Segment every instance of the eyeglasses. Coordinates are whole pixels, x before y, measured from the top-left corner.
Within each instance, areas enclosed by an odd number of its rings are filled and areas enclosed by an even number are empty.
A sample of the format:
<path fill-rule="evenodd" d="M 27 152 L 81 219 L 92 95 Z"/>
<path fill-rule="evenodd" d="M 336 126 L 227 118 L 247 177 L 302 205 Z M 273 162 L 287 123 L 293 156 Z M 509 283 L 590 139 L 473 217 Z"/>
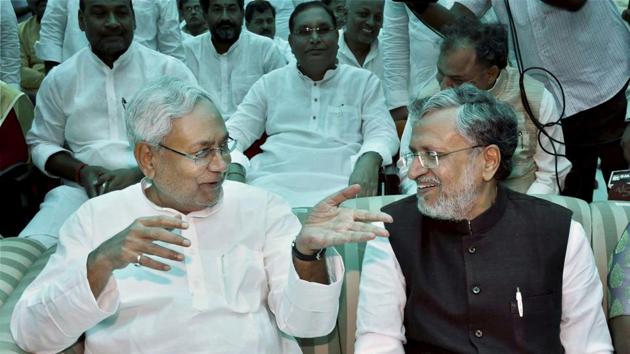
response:
<path fill-rule="evenodd" d="M 439 165 L 439 159 L 458 152 L 470 150 L 475 149 L 480 147 L 484 147 L 487 145 L 477 145 L 465 148 L 464 148 L 449 152 L 443 153 L 438 153 L 434 151 L 420 152 L 410 152 L 403 155 L 403 162 L 405 167 L 410 167 L 414 159 L 417 158 L 420 163 L 422 167 L 429 169 L 437 168 Z"/>
<path fill-rule="evenodd" d="M 316 33 L 319 37 L 327 35 L 331 33 L 336 29 L 333 28 L 328 26 L 316 27 L 310 27 L 306 26 L 304 27 L 298 28 L 293 34 L 301 38 L 308 38 L 312 36 L 312 33 Z"/>
<path fill-rule="evenodd" d="M 205 148 L 193 154 L 184 153 L 159 143 L 158 146 L 172 152 L 184 157 L 194 162 L 196 166 L 207 166 L 210 162 L 214 153 L 219 153 L 222 158 L 228 155 L 235 150 L 237 141 L 229 136 L 226 141 L 222 143 L 220 147 L 216 148 Z"/>

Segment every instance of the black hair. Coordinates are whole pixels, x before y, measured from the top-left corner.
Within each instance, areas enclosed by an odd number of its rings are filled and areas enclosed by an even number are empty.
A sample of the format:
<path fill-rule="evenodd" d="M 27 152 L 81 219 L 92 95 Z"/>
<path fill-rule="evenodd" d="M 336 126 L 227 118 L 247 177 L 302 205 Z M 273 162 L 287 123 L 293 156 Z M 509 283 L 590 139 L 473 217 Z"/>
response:
<path fill-rule="evenodd" d="M 292 13 L 289 19 L 289 31 L 293 33 L 293 30 L 295 19 L 300 13 L 312 8 L 319 8 L 324 10 L 330 17 L 332 22 L 333 28 L 337 28 L 337 22 L 333 12 L 321 1 L 311 1 L 302 3 L 297 6 Z"/>
<path fill-rule="evenodd" d="M 462 44 L 469 44 L 475 49 L 477 62 L 485 67 L 490 67 L 495 65 L 501 70 L 507 66 L 508 48 L 507 29 L 502 25 L 497 23 L 489 24 L 485 24 L 476 19 L 461 18 L 455 23 L 447 26 L 443 33 L 445 37 L 441 45 L 441 52 L 449 51 L 457 47 Z"/>
<path fill-rule="evenodd" d="M 204 14 L 207 14 L 210 4 L 210 0 L 200 0 L 200 4 L 203 10 Z M 242 12 L 244 12 L 244 0 L 236 0 L 237 4 L 241 11 Z"/>
<path fill-rule="evenodd" d="M 259 13 L 263 13 L 268 10 L 271 10 L 272 14 L 275 20 L 276 15 L 276 11 L 274 7 L 268 1 L 264 0 L 257 0 L 251 2 L 246 6 L 245 11 L 245 17 L 246 23 L 249 23 L 253 17 L 255 12 Z"/>

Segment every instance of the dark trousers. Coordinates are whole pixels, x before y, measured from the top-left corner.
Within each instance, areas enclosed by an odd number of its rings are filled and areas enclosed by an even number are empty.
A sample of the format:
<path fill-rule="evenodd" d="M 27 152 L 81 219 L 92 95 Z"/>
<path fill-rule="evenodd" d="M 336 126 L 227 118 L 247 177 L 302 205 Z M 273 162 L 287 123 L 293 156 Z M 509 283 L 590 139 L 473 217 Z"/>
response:
<path fill-rule="evenodd" d="M 598 158 L 601 159 L 601 167 L 606 184 L 612 171 L 628 168 L 628 162 L 625 161 L 620 143 L 625 127 L 625 117 L 627 102 L 625 95 L 626 84 L 618 93 L 606 102 L 561 120 L 564 137 L 566 144 L 566 156 L 572 164 L 572 168 L 566 178 L 563 195 L 580 198 L 588 202 L 592 201 L 593 190 Z"/>

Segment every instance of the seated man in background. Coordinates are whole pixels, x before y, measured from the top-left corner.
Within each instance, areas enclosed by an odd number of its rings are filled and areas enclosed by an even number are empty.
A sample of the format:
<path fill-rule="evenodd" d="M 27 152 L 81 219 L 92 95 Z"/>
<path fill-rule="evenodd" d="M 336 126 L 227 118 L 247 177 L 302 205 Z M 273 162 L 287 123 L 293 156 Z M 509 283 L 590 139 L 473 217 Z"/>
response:
<path fill-rule="evenodd" d="M 379 167 L 389 164 L 399 145 L 393 121 L 387 111 L 380 82 L 375 75 L 366 70 L 336 63 L 338 36 L 333 13 L 318 0 L 298 5 L 291 17 L 289 40 L 298 65 L 289 65 L 264 76 L 256 82 L 227 124 L 230 135 L 237 140 L 239 150 L 244 151 L 264 133 L 268 136 L 260 154 L 253 157 L 247 171 L 247 162 L 235 161 L 227 178 L 240 180 L 272 191 L 287 199 L 292 206 L 312 206 L 323 197 L 346 185 L 358 183 L 362 188 L 361 195 L 376 195 Z"/>
<path fill-rule="evenodd" d="M 216 104 L 225 120 L 229 119 L 255 81 L 265 74 L 286 65 L 286 61 L 283 55 L 270 39 L 242 30 L 244 10 L 243 0 L 201 0 L 202 9 L 206 17 L 210 32 L 188 40 L 184 44 L 187 64 L 203 88 L 214 98 Z"/>
<path fill-rule="evenodd" d="M 392 220 L 387 214 L 337 208 L 338 204 L 355 195 L 360 187 L 351 186 L 319 203 L 312 211 L 302 228 L 286 202 L 269 192 L 240 183 L 224 181 L 234 143 L 228 135 L 223 119 L 207 94 L 197 86 L 166 78 L 141 90 L 129 104 L 126 121 L 136 160 L 145 177 L 142 182 L 85 203 L 63 226 L 58 249 L 42 272 L 24 292 L 13 313 L 10 329 L 18 345 L 28 352 L 57 352 L 69 346 L 85 332 L 85 351 L 89 353 L 301 353 L 297 342 L 289 336 L 312 337 L 325 335 L 335 327 L 344 272 L 342 259 L 332 247 L 325 256 L 326 247 L 351 242 L 359 242 L 387 235 L 387 231 L 368 222 Z"/>
<path fill-rule="evenodd" d="M 181 25 L 182 41 L 183 41 L 208 32 L 207 22 L 206 22 L 199 0 L 178 0 L 178 8 L 183 20 Z"/>
<path fill-rule="evenodd" d="M 547 91 L 542 83 L 527 75 L 524 78 L 524 88 L 533 116 L 528 113 L 522 101 L 518 70 L 507 66 L 508 41 L 506 29 L 500 24 L 483 24 L 475 19 L 462 18 L 456 23 L 446 28 L 437 65 L 437 82 L 427 90 L 430 94 L 440 90 L 458 86 L 467 82 L 491 93 L 498 99 L 509 104 L 515 111 L 518 122 L 518 143 L 512 159 L 512 173 L 502 182 L 511 189 L 522 193 L 535 194 L 558 194 L 571 167 L 570 162 L 563 156 L 554 156 L 553 153 L 563 155 L 565 151 L 563 134 L 560 124 L 553 124 L 559 120 L 560 116 L 551 93 Z M 407 170 L 401 158 L 398 163 L 402 189 L 405 194 L 415 193 L 416 187 L 415 183 L 407 178 Z M 408 120 L 401 141 L 400 157 L 408 153 L 412 125 Z M 543 129 L 554 141 L 542 133 L 539 140 L 539 130 L 546 124 L 552 124 Z M 537 121 L 541 128 L 534 124 L 533 120 Z"/>
<path fill-rule="evenodd" d="M 47 8 L 41 23 L 40 39 L 36 45 L 37 54 L 45 63 L 47 73 L 53 67 L 64 61 L 82 49 L 88 46 L 88 42 L 78 22 L 78 16 L 79 10 L 84 10 L 84 0 L 48 0 Z M 133 6 L 136 26 L 134 30 L 134 40 L 139 43 L 149 48 L 174 57 L 181 60 L 185 58 L 183 51 L 176 2 L 171 0 L 156 0 L 152 1 L 140 0 L 129 0 L 130 5 Z M 100 0 L 100 4 L 107 5 L 110 1 Z"/>
<path fill-rule="evenodd" d="M 339 63 L 366 69 L 372 72 L 381 80 L 383 79 L 383 66 L 381 53 L 381 49 L 378 38 L 383 21 L 383 12 L 384 0 L 348 0 L 348 9 L 346 27 L 340 32 L 338 58 Z"/>
<path fill-rule="evenodd" d="M 29 19 L 23 22 L 18 25 L 18 33 L 20 44 L 21 70 L 21 86 L 22 90 L 33 95 L 37 92 L 45 74 L 45 69 L 43 61 L 37 57 L 35 50 L 35 45 L 39 38 L 40 24 L 46 8 L 47 0 L 28 0 L 28 4 L 30 11 L 34 14 Z"/>
<path fill-rule="evenodd" d="M 276 26 L 275 22 L 276 12 L 274 7 L 268 1 L 262 0 L 256 0 L 247 4 L 245 11 L 246 28 L 251 32 L 272 39 L 285 58 L 288 63 L 295 60 L 287 40 L 276 36 Z"/>
<path fill-rule="evenodd" d="M 409 169 L 409 178 L 417 182 L 417 196 L 411 196 L 383 208 L 395 221 L 386 227 L 390 234 L 389 239 L 368 241 L 362 268 L 358 308 L 356 353 L 611 353 L 613 348 L 602 306 L 603 291 L 589 242 L 581 225 L 571 219 L 571 211 L 556 204 L 510 190 L 498 183 L 510 175 L 513 154 L 518 144 L 517 120 L 511 107 L 469 84 L 443 91 L 429 98 L 412 121 L 411 152 L 405 156 Z"/>
<path fill-rule="evenodd" d="M 18 236 L 36 239 L 48 247 L 56 243 L 60 227 L 67 217 L 89 198 L 136 183 L 141 177 L 128 142 L 123 118 L 126 102 L 147 82 L 169 74 L 195 83 L 193 75 L 182 62 L 133 42 L 134 10 L 129 0 L 81 0 L 85 8 L 79 12 L 80 26 L 91 44 L 50 72 L 43 82 L 38 94 L 33 125 L 27 136 L 33 162 L 39 169 L 50 176 L 62 177 L 63 185 L 54 189 L 47 194 L 39 212 Z"/>

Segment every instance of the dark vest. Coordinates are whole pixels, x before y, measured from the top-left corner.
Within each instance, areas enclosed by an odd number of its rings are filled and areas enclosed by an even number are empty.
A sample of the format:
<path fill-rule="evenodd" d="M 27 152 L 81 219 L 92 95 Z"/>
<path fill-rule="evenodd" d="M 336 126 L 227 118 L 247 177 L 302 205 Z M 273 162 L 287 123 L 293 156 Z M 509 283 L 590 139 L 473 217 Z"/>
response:
<path fill-rule="evenodd" d="M 405 277 L 407 301 L 404 312 L 404 323 L 407 341 L 405 348 L 407 353 L 564 353 L 559 337 L 562 302 L 562 277 L 571 217 L 571 211 L 555 204 L 500 187 L 497 198 L 492 207 L 472 221 L 455 222 L 435 220 L 419 214 L 416 195 L 386 206 L 383 210 L 393 216 L 394 222 L 386 226 L 390 234 L 389 240 Z M 523 301 L 523 317 L 519 316 L 516 298 L 517 286 L 521 293 Z"/>

